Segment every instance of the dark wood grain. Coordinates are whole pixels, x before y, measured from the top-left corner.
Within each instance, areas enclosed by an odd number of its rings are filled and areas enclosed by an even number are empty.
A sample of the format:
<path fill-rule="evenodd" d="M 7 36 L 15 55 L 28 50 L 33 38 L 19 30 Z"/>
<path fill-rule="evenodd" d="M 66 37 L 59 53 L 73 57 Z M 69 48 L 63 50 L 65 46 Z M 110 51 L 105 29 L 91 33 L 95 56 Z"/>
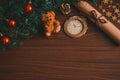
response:
<path fill-rule="evenodd" d="M 88 20 L 89 29 L 86 35 L 79 39 L 72 39 L 68 37 L 64 34 L 63 29 L 60 33 L 49 38 L 44 38 L 39 35 L 38 35 L 31 39 L 27 40 L 22 40 L 24 41 L 24 45 L 20 47 L 14 48 L 12 48 L 5 52 L 1 52 L 0 55 L 0 80 L 120 80 L 120 47 L 116 46 L 114 42 L 109 39 L 103 32 Z M 62 15 L 61 13 L 57 13 L 57 17 L 61 22 L 63 24 L 65 20 L 71 16 L 75 15 L 79 15 L 78 14 L 75 9 L 74 9 L 72 13 L 69 15 Z"/>

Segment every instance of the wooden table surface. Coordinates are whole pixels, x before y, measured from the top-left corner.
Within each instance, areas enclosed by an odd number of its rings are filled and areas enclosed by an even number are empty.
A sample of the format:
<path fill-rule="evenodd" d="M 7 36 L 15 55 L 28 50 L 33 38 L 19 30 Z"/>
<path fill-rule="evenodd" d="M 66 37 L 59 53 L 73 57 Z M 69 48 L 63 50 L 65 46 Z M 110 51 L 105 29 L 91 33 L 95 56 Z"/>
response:
<path fill-rule="evenodd" d="M 72 39 L 65 35 L 63 31 L 63 29 L 60 33 L 49 38 L 44 38 L 39 35 L 31 39 L 26 40 L 22 40 L 24 41 L 24 45 L 20 47 L 10 49 L 5 52 L 0 52 L 0 80 L 120 80 L 120 47 L 116 46 L 116 44 L 96 26 L 88 20 L 88 23 L 89 29 L 86 35 L 81 38 L 77 39 Z M 64 21 L 71 16 L 78 15 L 78 12 L 74 9 L 70 15 L 62 15 L 61 13 L 57 13 L 57 19 L 59 19 L 63 26 Z"/>

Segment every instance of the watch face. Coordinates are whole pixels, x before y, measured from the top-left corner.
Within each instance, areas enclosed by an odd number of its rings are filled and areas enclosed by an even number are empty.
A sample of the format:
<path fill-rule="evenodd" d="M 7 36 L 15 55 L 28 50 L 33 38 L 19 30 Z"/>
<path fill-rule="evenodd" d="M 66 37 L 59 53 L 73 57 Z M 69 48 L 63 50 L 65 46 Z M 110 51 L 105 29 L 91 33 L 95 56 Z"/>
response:
<path fill-rule="evenodd" d="M 82 36 L 86 33 L 87 29 L 88 29 L 87 24 L 85 20 L 85 19 L 82 18 L 78 16 L 72 16 L 74 17 L 70 17 L 68 20 L 67 19 L 64 25 L 64 30 L 67 35 L 73 38 L 78 38 Z"/>
<path fill-rule="evenodd" d="M 72 20 L 74 21 L 70 21 L 70 23 L 69 23 L 67 28 L 68 32 L 74 35 L 80 34 L 79 33 L 82 31 L 83 27 L 83 23 L 82 25 L 81 21 L 77 20 Z"/>

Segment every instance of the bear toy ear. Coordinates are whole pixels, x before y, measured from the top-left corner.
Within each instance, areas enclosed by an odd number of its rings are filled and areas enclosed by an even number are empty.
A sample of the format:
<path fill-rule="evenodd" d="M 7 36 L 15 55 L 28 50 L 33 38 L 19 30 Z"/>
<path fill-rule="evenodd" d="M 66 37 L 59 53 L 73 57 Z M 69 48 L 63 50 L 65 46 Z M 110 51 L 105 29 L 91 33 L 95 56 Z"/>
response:
<path fill-rule="evenodd" d="M 55 17 L 55 13 L 53 11 L 49 12 Z"/>
<path fill-rule="evenodd" d="M 46 18 L 45 13 L 42 17 L 42 21 L 46 21 Z"/>

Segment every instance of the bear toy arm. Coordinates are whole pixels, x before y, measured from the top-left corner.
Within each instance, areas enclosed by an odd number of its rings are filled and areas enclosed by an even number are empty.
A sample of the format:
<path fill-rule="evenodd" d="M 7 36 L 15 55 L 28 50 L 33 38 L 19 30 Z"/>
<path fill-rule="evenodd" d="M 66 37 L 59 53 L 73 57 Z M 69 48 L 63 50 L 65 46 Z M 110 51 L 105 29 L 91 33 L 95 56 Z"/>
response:
<path fill-rule="evenodd" d="M 54 22 L 54 28 L 55 26 L 54 32 L 57 33 L 61 30 L 61 28 L 60 21 L 56 20 Z"/>

